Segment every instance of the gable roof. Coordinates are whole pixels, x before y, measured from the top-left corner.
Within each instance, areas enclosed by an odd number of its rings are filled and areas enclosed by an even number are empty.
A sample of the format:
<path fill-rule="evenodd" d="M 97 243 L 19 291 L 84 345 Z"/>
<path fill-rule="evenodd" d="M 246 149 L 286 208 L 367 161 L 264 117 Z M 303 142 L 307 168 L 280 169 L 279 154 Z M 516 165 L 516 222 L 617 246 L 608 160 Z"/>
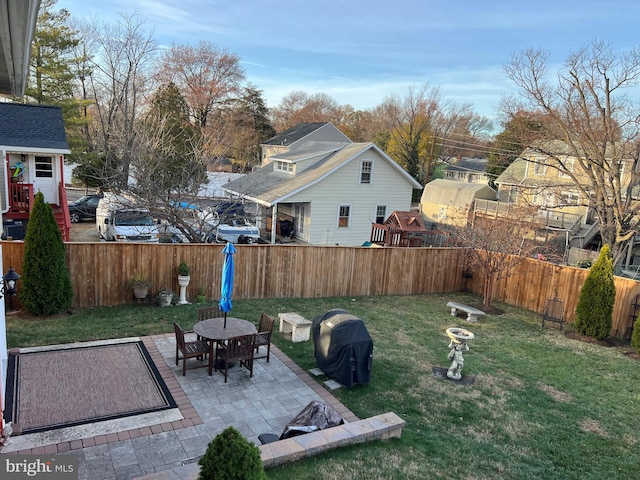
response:
<path fill-rule="evenodd" d="M 486 169 L 488 160 L 487 158 L 475 158 L 463 157 L 455 163 L 448 165 L 444 170 L 451 171 L 469 172 L 482 173 L 486 173 Z"/>
<path fill-rule="evenodd" d="M 415 188 L 422 188 L 422 186 L 394 161 L 383 152 L 374 143 L 335 143 L 334 148 L 301 172 L 292 175 L 282 172 L 274 171 L 272 164 L 265 165 L 255 171 L 225 185 L 224 190 L 230 193 L 264 205 L 268 207 L 285 200 L 289 197 L 315 184 L 348 163 L 367 150 L 372 149 L 385 159 Z M 321 142 L 326 147 L 325 142 Z"/>
<path fill-rule="evenodd" d="M 332 129 L 336 137 L 344 137 L 344 141 L 350 142 L 352 141 L 329 122 L 307 122 L 298 124 L 262 143 L 261 145 L 266 145 L 289 146 L 304 139 L 313 133 L 328 126 Z"/>
<path fill-rule="evenodd" d="M 29 105 L 16 103 L 0 102 L 0 145 L 10 149 L 28 150 L 33 149 L 42 149 L 64 153 L 70 153 L 64 128 L 61 108 L 53 106 Z"/>
<path fill-rule="evenodd" d="M 405 232 L 426 232 L 427 230 L 419 212 L 405 211 L 394 211 L 383 224 L 396 226 Z"/>

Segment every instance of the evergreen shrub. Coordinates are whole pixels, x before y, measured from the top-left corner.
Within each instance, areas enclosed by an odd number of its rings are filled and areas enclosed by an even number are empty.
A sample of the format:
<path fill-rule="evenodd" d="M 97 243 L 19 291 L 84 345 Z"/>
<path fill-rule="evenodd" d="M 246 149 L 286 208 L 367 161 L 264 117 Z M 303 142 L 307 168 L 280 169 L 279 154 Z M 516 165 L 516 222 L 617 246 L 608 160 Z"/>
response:
<path fill-rule="evenodd" d="M 593 264 L 581 290 L 576 310 L 576 317 L 574 328 L 578 333 L 602 340 L 609 336 L 612 325 L 612 317 L 615 300 L 615 293 L 613 261 L 610 255 L 610 249 L 608 245 L 603 245 L 598 260 Z"/>
<path fill-rule="evenodd" d="M 66 262 L 66 253 L 60 230 L 56 222 L 51 205 L 45 202 L 43 192 L 38 192 L 34 197 L 34 202 L 27 228 L 24 243 L 24 254 L 22 270 L 21 286 L 18 290 L 18 298 L 23 308 L 32 315 L 41 316 L 54 315 L 70 308 L 74 294 L 69 272 Z"/>
<path fill-rule="evenodd" d="M 228 427 L 210 442 L 204 455 L 198 462 L 201 468 L 198 480 L 267 480 L 262 462 L 259 448 L 247 440 L 233 427 Z"/>
<path fill-rule="evenodd" d="M 640 324 L 637 319 L 636 319 L 631 339 L 631 345 L 637 353 L 640 353 Z"/>

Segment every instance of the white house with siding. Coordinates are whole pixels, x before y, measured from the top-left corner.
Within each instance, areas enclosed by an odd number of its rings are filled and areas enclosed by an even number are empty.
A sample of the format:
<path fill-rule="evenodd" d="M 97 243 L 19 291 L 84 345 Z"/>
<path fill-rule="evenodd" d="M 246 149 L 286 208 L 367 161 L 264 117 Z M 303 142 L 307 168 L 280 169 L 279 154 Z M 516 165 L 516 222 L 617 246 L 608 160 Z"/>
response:
<path fill-rule="evenodd" d="M 258 227 L 271 231 L 271 243 L 276 243 L 277 224 L 284 219 L 293 222 L 293 235 L 300 241 L 315 245 L 336 245 L 359 246 L 369 240 L 372 223 L 381 223 L 394 211 L 410 211 L 413 189 L 419 189 L 423 186 L 411 177 L 405 170 L 373 143 L 352 143 L 348 138 L 343 142 L 311 141 L 300 142 L 285 152 L 270 154 L 267 163 L 257 170 L 225 185 L 224 190 L 233 197 L 258 204 Z"/>

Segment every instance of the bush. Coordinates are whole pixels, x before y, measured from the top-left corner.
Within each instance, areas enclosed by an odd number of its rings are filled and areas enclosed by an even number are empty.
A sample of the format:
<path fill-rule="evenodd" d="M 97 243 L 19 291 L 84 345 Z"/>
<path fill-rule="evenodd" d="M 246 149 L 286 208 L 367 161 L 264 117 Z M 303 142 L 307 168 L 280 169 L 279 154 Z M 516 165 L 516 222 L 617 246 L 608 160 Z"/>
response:
<path fill-rule="evenodd" d="M 591 266 L 593 265 L 593 261 L 590 259 L 582 259 L 577 262 L 576 267 L 581 268 L 587 269 L 592 267 Z"/>
<path fill-rule="evenodd" d="M 599 340 L 603 340 L 608 336 L 612 326 L 612 317 L 615 299 L 615 288 L 613 274 L 613 262 L 610 256 L 610 250 L 608 245 L 604 245 L 597 261 L 593 264 L 581 290 L 576 310 L 576 317 L 574 328 L 578 333 L 594 337 Z"/>
<path fill-rule="evenodd" d="M 61 234 L 50 205 L 44 201 L 44 195 L 39 191 L 34 198 L 34 202 L 27 228 L 24 244 L 24 257 L 22 271 L 22 286 L 18 290 L 18 297 L 24 309 L 32 315 L 53 315 L 61 312 L 71 307 L 74 292 L 66 262 L 66 253 Z"/>
<path fill-rule="evenodd" d="M 204 455 L 199 461 L 200 471 L 199 480 L 267 480 L 258 447 L 248 441 L 233 427 L 228 427 L 210 442 Z"/>
<path fill-rule="evenodd" d="M 631 345 L 637 353 L 640 353 L 640 324 L 636 318 L 636 322 L 634 323 L 634 327 L 631 339 Z"/>

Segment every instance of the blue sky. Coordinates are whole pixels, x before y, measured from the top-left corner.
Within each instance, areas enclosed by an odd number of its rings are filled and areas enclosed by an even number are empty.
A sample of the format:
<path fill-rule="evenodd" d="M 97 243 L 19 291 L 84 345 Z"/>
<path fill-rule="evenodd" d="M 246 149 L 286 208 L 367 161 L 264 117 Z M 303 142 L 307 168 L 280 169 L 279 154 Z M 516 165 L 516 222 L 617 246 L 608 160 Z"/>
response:
<path fill-rule="evenodd" d="M 617 51 L 625 51 L 640 45 L 640 37 L 637 33 L 640 3 L 626 0 L 540 0 L 531 2 L 511 0 L 367 0 L 102 0 L 98 2 L 83 0 L 58 0 L 55 9 L 66 8 L 77 18 L 94 17 L 106 22 L 117 22 L 118 12 L 139 13 L 161 48 L 176 44 L 193 44 L 202 39 L 239 55 L 248 80 L 262 90 L 268 107 L 274 107 L 292 90 L 302 90 L 310 94 L 323 91 L 341 104 L 350 104 L 357 109 L 373 108 L 391 94 L 403 95 L 409 86 L 426 83 L 440 88 L 445 98 L 456 103 L 470 103 L 479 114 L 494 117 L 501 96 L 515 89 L 502 70 L 513 54 L 531 47 L 549 50 L 551 61 L 559 64 L 570 54 L 594 39 L 605 40 Z"/>

